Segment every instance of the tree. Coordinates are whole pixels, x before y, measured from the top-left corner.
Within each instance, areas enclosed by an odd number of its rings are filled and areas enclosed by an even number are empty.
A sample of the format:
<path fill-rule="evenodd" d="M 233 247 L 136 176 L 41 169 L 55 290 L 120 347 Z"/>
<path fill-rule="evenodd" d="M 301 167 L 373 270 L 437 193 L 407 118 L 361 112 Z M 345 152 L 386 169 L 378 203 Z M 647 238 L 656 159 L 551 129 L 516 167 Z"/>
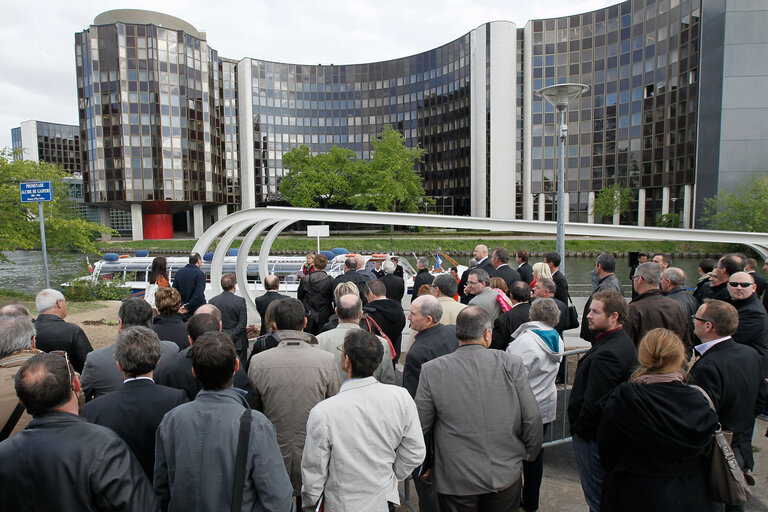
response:
<path fill-rule="evenodd" d="M 721 191 L 713 197 L 704 200 L 704 210 L 701 219 L 704 225 L 710 229 L 755 232 L 768 232 L 768 173 L 747 180 L 734 189 Z"/>
<path fill-rule="evenodd" d="M 407 148 L 404 136 L 390 126 L 384 128 L 380 138 L 373 142 L 373 156 L 367 167 L 356 176 L 355 188 L 358 193 L 350 198 L 350 203 L 357 209 L 375 209 L 379 211 L 391 211 L 416 212 L 425 205 L 434 203 L 432 199 L 426 197 L 422 179 L 414 168 L 417 162 L 421 161 L 425 152 L 421 147 Z"/>
<path fill-rule="evenodd" d="M 283 155 L 283 165 L 288 171 L 282 179 L 279 190 L 282 195 L 292 206 L 309 208 L 318 207 L 326 208 L 334 204 L 345 204 L 351 192 L 351 179 L 359 165 L 355 153 L 351 150 L 333 146 L 329 153 L 313 155 L 305 144 L 288 152 Z"/>
<path fill-rule="evenodd" d="M 606 187 L 599 191 L 596 195 L 592 211 L 593 215 L 597 215 L 605 217 L 612 217 L 615 215 L 621 215 L 629 211 L 632 197 L 631 191 L 617 183 Z"/>
<path fill-rule="evenodd" d="M 20 249 L 32 249 L 41 247 L 41 242 L 38 215 L 38 207 L 36 203 L 21 203 L 19 183 L 25 181 L 52 181 L 54 200 L 43 204 L 45 223 L 46 245 L 50 249 L 96 253 L 98 249 L 95 240 L 102 233 L 115 233 L 109 228 L 97 223 L 87 221 L 73 208 L 69 196 L 69 186 L 65 179 L 69 175 L 59 168 L 49 164 L 30 161 L 14 161 L 9 150 L 0 150 L 0 251 Z M 0 260 L 8 259 L 0 252 Z"/>

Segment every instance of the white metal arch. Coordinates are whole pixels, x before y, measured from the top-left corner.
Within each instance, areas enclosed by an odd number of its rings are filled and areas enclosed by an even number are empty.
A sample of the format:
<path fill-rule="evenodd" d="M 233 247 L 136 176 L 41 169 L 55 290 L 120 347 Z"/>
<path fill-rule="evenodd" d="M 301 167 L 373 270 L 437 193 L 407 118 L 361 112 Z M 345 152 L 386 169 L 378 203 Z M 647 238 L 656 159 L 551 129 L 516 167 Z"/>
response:
<path fill-rule="evenodd" d="M 254 226 L 243 241 L 237 262 L 237 277 L 239 282 L 245 283 L 245 259 L 256 237 L 269 226 L 275 225 L 266 236 L 260 250 L 259 271 L 262 282 L 268 271 L 267 261 L 273 240 L 286 228 L 297 221 L 335 222 L 365 224 L 452 228 L 463 229 L 481 229 L 491 231 L 510 231 L 526 233 L 556 234 L 556 223 L 549 221 L 534 221 L 418 214 L 281 207 L 267 207 L 244 210 L 229 215 L 212 225 L 195 244 L 194 251 L 203 255 L 217 238 L 226 232 L 215 252 L 211 270 L 211 283 L 214 295 L 221 292 L 220 281 L 223 260 L 236 236 L 247 228 Z M 715 242 L 749 245 L 764 258 L 768 257 L 768 233 L 756 233 L 629 226 L 579 223 L 565 223 L 565 237 L 570 235 L 606 237 L 647 240 L 667 240 L 701 242 Z M 237 288 L 240 295 L 249 298 L 249 308 L 254 299 L 245 285 Z"/>

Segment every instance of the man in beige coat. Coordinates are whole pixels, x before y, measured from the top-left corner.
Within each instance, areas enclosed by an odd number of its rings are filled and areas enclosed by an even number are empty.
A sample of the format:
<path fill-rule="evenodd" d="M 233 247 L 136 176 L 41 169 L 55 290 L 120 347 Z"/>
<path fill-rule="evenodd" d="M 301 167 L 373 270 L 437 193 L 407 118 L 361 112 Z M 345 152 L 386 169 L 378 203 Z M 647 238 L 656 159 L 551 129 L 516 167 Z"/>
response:
<path fill-rule="evenodd" d="M 22 315 L 18 316 L 0 315 L 0 441 L 23 430 L 32 419 L 20 404 L 14 388 L 14 377 L 24 362 L 40 351 L 34 350 L 35 330 L 30 317 Z"/>
<path fill-rule="evenodd" d="M 306 325 L 305 309 L 301 302 L 296 299 L 285 299 L 274 303 L 273 313 L 277 331 L 273 334 L 279 343 L 277 347 L 254 355 L 249 365 L 249 378 L 256 407 L 270 420 L 276 429 L 278 442 L 297 500 L 301 491 L 301 461 L 306 435 L 306 425 L 310 410 L 319 402 L 336 394 L 341 386 L 335 356 L 316 347 L 317 341 L 314 336 L 301 331 Z"/>
<path fill-rule="evenodd" d="M 467 306 L 456 301 L 452 298 L 457 294 L 458 282 L 449 274 L 442 274 L 435 277 L 431 286 L 431 293 L 438 299 L 443 311 L 440 323 L 446 325 L 455 325 L 457 315 Z"/>

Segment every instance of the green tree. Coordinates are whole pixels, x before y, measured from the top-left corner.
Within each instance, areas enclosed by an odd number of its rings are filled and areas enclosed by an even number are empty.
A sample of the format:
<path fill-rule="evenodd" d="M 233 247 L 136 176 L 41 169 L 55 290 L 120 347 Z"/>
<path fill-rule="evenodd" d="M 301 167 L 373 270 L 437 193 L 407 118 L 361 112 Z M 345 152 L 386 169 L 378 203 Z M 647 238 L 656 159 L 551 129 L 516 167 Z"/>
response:
<path fill-rule="evenodd" d="M 621 215 L 629 211 L 632 194 L 630 189 L 621 186 L 619 183 L 605 187 L 600 191 L 596 195 L 592 211 L 593 215 L 598 215 L 604 217 L 612 217 L 617 214 Z"/>
<path fill-rule="evenodd" d="M 753 232 L 768 232 L 768 173 L 747 180 L 734 189 L 722 191 L 713 197 L 704 200 L 704 210 L 701 220 L 706 227 L 717 230 L 727 230 Z"/>
<path fill-rule="evenodd" d="M 293 206 L 310 208 L 319 207 L 326 208 L 333 205 L 346 203 L 352 190 L 350 181 L 360 163 L 353 151 L 335 146 L 331 148 L 330 152 L 313 155 L 305 144 L 288 152 L 283 155 L 283 165 L 288 171 L 282 179 L 279 189 L 284 198 Z"/>
<path fill-rule="evenodd" d="M 356 209 L 374 209 L 381 211 L 417 212 L 426 205 L 435 202 L 430 198 L 426 197 L 422 179 L 415 169 L 415 165 L 422 160 L 425 152 L 421 147 L 408 148 L 405 144 L 405 137 L 390 126 L 384 128 L 380 138 L 372 142 L 374 155 L 368 165 L 360 169 L 353 182 L 356 194 L 350 197 L 350 202 Z"/>
<path fill-rule="evenodd" d="M 54 249 L 96 253 L 98 249 L 95 240 L 102 233 L 116 233 L 109 228 L 100 224 L 87 221 L 74 209 L 69 198 L 69 186 L 65 179 L 69 175 L 59 168 L 49 164 L 30 161 L 14 161 L 9 150 L 5 149 L 0 152 L 0 251 L 19 249 L 33 249 L 41 246 L 41 242 L 38 215 L 38 207 L 36 203 L 21 203 L 19 183 L 25 181 L 52 181 L 54 200 L 43 204 L 47 248 Z M 0 252 L 0 260 L 8 259 Z"/>

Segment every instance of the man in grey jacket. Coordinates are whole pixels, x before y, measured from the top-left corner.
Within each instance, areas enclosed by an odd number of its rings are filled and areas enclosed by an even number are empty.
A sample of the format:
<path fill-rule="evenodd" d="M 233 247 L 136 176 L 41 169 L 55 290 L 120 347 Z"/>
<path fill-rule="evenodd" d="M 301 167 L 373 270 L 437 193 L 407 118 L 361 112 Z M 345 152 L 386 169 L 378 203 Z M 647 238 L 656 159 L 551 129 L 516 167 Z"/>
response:
<path fill-rule="evenodd" d="M 490 287 L 490 276 L 485 270 L 478 268 L 470 271 L 466 283 L 466 293 L 473 296 L 469 302 L 469 305 L 479 306 L 488 312 L 492 324 L 502 312 L 501 307 L 498 301 L 498 292 Z"/>
<path fill-rule="evenodd" d="M 154 479 L 154 487 L 164 511 L 230 510 L 241 417 L 248 406 L 244 396 L 233 388 L 233 377 L 239 366 L 234 345 L 226 333 L 211 332 L 201 335 L 191 350 L 193 372 L 203 388 L 193 402 L 181 405 L 166 414 L 157 431 Z M 293 505 L 291 484 L 278 446 L 274 427 L 261 412 L 251 411 L 251 424 L 245 470 L 245 482 L 242 501 L 242 510 L 291 511 Z"/>
<path fill-rule="evenodd" d="M 498 350 L 487 350 L 492 338 L 492 324 L 488 315 L 482 308 L 469 306 L 458 315 L 456 329 L 460 345 L 456 351 L 422 365 L 420 380 L 415 399 L 423 432 L 434 434 L 435 454 L 433 467 L 435 487 L 441 510 L 516 511 L 520 503 L 522 460 L 536 458 L 542 443 L 542 426 L 540 412 L 526 375 L 525 367 L 521 358 Z"/>
<path fill-rule="evenodd" d="M 598 279 L 596 286 L 590 295 L 587 301 L 582 315 L 580 337 L 585 340 L 590 342 L 594 341 L 595 334 L 590 331 L 588 326 L 587 315 L 590 310 L 590 306 L 593 297 L 597 292 L 609 290 L 615 290 L 623 295 L 623 288 L 618 278 L 615 274 L 616 261 L 612 255 L 606 253 L 602 253 L 596 258 L 595 273 Z"/>

